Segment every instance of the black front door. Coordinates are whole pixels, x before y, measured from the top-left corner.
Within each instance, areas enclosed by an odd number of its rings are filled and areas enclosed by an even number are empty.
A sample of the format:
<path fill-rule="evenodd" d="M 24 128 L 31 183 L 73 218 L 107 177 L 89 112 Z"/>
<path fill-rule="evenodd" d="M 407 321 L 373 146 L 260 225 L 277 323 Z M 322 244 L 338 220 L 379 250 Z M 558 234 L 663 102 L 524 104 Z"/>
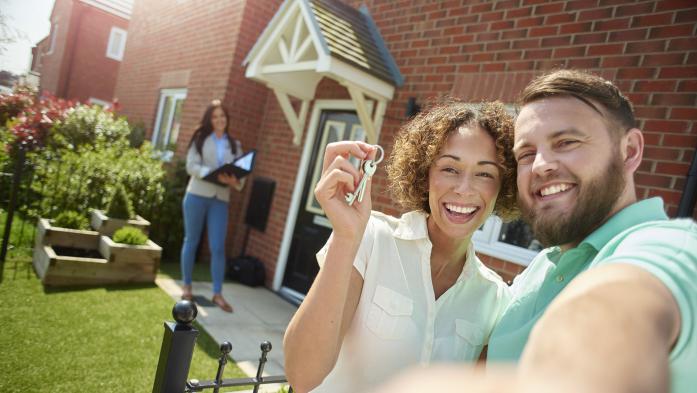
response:
<path fill-rule="evenodd" d="M 321 115 L 319 125 L 314 143 L 307 176 L 305 181 L 290 248 L 284 277 L 283 286 L 303 294 L 307 293 L 319 269 L 316 260 L 315 255 L 326 242 L 332 231 L 331 225 L 314 196 L 314 189 L 321 175 L 325 147 L 329 143 L 344 140 L 365 140 L 365 135 L 355 112 L 323 111 Z"/>

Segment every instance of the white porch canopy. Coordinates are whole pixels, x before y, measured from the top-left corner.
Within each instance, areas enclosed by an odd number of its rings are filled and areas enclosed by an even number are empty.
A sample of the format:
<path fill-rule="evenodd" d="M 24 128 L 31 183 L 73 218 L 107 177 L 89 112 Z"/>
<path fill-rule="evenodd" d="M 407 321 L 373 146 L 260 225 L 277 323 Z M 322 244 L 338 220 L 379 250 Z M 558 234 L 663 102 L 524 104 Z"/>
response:
<path fill-rule="evenodd" d="M 263 83 L 273 91 L 294 134 L 293 144 L 300 145 L 310 102 L 314 98 L 317 85 L 323 77 L 327 77 L 346 87 L 355 106 L 358 117 L 365 131 L 368 143 L 376 144 L 388 100 L 392 99 L 395 86 L 402 85 L 402 78 L 366 8 L 362 7 L 360 11 L 335 0 L 286 0 L 272 19 L 244 61 L 247 77 Z M 369 103 L 372 99 L 376 103 L 371 112 Z"/>

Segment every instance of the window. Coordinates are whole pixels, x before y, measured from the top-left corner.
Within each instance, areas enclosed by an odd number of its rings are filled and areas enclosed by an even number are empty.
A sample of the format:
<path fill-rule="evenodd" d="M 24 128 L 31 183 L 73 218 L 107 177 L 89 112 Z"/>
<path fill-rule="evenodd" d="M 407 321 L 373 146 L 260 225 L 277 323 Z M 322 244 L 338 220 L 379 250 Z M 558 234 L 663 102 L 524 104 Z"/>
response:
<path fill-rule="evenodd" d="M 186 97 L 187 89 L 162 89 L 160 95 L 155 126 L 151 140 L 155 149 L 162 152 L 162 158 L 168 161 L 173 155 L 175 149 L 181 123 L 181 115 L 182 105 Z"/>
<path fill-rule="evenodd" d="M 98 105 L 106 109 L 110 108 L 111 107 L 111 103 L 104 100 L 99 99 L 94 97 L 90 97 L 87 102 L 91 105 Z"/>
<path fill-rule="evenodd" d="M 517 220 L 509 223 L 503 223 L 499 217 L 491 216 L 480 229 L 476 231 L 473 237 L 475 244 L 475 249 L 487 255 L 513 262 L 526 267 L 543 247 L 533 236 L 531 229 L 528 225 L 521 220 Z"/>
<path fill-rule="evenodd" d="M 118 61 L 122 61 L 125 48 L 127 36 L 127 32 L 124 30 L 116 27 L 112 27 L 109 38 L 106 55 L 107 57 Z"/>
<path fill-rule="evenodd" d="M 50 42 L 49 47 L 46 53 L 46 55 L 48 55 L 52 54 L 55 49 L 56 41 L 56 37 L 58 32 L 58 28 L 59 26 L 57 22 L 52 24 L 52 26 L 50 36 Z"/>

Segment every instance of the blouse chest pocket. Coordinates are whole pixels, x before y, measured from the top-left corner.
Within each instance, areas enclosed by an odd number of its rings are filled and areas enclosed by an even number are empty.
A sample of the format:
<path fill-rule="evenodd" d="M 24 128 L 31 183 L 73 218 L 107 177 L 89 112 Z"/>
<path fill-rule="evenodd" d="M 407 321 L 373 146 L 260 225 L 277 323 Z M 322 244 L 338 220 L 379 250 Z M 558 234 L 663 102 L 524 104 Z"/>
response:
<path fill-rule="evenodd" d="M 407 329 L 410 324 L 413 311 L 413 301 L 409 298 L 389 288 L 378 285 L 376 289 L 366 317 L 366 325 L 374 334 L 383 339 L 394 340 L 403 339 L 407 333 Z"/>
<path fill-rule="evenodd" d="M 455 319 L 455 345 L 459 360 L 461 361 L 476 360 L 480 355 L 486 339 L 484 329 L 479 325 L 464 319 Z"/>

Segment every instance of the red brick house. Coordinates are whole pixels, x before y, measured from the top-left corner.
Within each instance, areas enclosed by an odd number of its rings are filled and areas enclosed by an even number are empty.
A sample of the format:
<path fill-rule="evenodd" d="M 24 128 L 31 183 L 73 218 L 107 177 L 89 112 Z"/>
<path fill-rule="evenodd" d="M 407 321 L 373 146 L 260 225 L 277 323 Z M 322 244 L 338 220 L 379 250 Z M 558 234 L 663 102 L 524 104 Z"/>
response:
<path fill-rule="evenodd" d="M 132 4 L 132 0 L 56 0 L 50 17 L 51 23 L 51 33 L 33 48 L 32 71 L 40 74 L 40 91 L 50 93 L 61 98 L 103 104 L 111 103 L 114 97 L 114 90 L 119 67 L 123 58 Z"/>
<path fill-rule="evenodd" d="M 223 98 L 231 114 L 233 131 L 246 149 L 256 148 L 259 152 L 255 174 L 276 180 L 276 189 L 265 232 L 252 231 L 246 252 L 260 258 L 267 267 L 267 286 L 291 297 L 301 297 L 317 271 L 313 255 L 330 230 L 312 195 L 323 147 L 331 139 L 354 138 L 380 143 L 389 155 L 394 135 L 416 103 L 423 104 L 436 96 L 451 95 L 472 102 L 497 98 L 512 105 L 518 92 L 537 74 L 558 67 L 590 69 L 617 83 L 632 99 L 646 139 L 645 159 L 636 178 L 639 197 L 662 196 L 670 216 L 676 214 L 697 142 L 697 6 L 691 1 L 576 0 L 572 1 L 519 0 L 483 1 L 363 0 L 270 0 L 202 1 L 137 0 L 134 5 L 125 56 L 115 91 L 129 119 L 144 122 L 157 146 L 174 148 L 182 156 L 205 105 L 215 98 Z M 533 256 L 537 246 L 524 225 L 517 223 L 506 225 L 493 218 L 474 237 L 482 259 L 508 279 L 521 271 Z M 250 191 L 248 186 L 244 194 L 232 197 L 228 251 L 231 256 L 240 252 L 244 230 L 243 218 Z M 387 194 L 385 172 L 379 169 L 374 179 L 373 204 L 375 209 L 399 215 Z"/>

